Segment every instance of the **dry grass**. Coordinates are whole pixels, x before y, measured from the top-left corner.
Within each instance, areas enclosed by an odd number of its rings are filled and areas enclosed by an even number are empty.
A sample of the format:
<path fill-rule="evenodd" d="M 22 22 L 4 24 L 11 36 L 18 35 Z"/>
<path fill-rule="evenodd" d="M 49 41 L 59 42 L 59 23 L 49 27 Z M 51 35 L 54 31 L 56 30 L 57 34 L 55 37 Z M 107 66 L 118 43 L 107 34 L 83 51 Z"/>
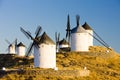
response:
<path fill-rule="evenodd" d="M 20 72 L 18 71 L 3 75 L 0 80 L 116 80 L 120 79 L 120 55 L 115 52 L 114 50 L 110 50 L 108 54 L 106 51 L 107 49 L 105 47 L 95 46 L 94 47 L 90 47 L 90 52 L 75 52 L 61 53 L 57 53 L 57 66 L 59 70 L 57 71 L 51 70 L 53 69 L 49 69 L 31 68 L 28 66 L 33 65 L 33 59 L 19 57 L 13 56 L 7 56 L 7 58 L 2 56 L 2 59 L 0 55 L 0 67 L 4 66 L 8 68 L 19 68 L 23 67 L 24 69 Z M 90 75 L 85 77 L 81 77 L 79 76 L 79 72 L 81 69 L 82 71 L 84 67 L 87 67 L 88 70 L 90 70 Z M 13 62 L 14 60 L 14 64 Z"/>

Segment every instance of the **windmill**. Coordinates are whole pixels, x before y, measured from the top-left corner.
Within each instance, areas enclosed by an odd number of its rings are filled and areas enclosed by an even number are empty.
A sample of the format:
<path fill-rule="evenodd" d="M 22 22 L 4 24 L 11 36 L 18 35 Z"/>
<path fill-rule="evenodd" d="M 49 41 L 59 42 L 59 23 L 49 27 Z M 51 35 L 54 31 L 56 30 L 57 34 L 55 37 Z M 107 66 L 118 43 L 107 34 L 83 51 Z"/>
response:
<path fill-rule="evenodd" d="M 64 37 L 63 39 L 59 41 L 59 51 L 62 52 L 69 52 L 70 50 L 69 41 L 68 43 Z"/>
<path fill-rule="evenodd" d="M 79 26 L 79 19 L 80 19 L 79 15 L 76 15 L 76 24 L 77 22 L 76 27 L 74 27 L 71 31 L 71 50 L 74 51 L 88 51 L 89 50 L 88 47 L 89 49 L 88 42 L 88 34 L 85 30 L 80 24 Z"/>
<path fill-rule="evenodd" d="M 25 46 L 21 41 L 17 46 L 17 55 L 20 56 L 25 56 Z"/>
<path fill-rule="evenodd" d="M 5 40 L 9 45 L 7 51 L 8 49 L 8 53 L 13 54 L 15 54 L 17 49 L 17 39 L 15 39 L 12 43 L 6 39 Z"/>
<path fill-rule="evenodd" d="M 66 38 L 69 43 L 70 43 L 70 36 L 71 32 L 70 25 L 70 19 L 68 14 L 67 19 L 67 25 L 66 34 Z"/>
<path fill-rule="evenodd" d="M 35 34 L 36 34 L 35 38 L 31 36 L 31 33 L 27 31 L 26 31 L 22 28 L 20 28 L 22 32 L 27 36 L 25 37 L 31 38 L 32 42 L 33 41 L 30 45 L 26 54 L 27 57 L 30 53 L 33 47 L 34 47 L 34 67 L 47 68 L 52 68 L 56 69 L 56 45 L 55 44 L 51 39 L 45 32 L 39 37 L 39 35 L 41 32 L 41 27 L 39 26 L 36 30 Z"/>

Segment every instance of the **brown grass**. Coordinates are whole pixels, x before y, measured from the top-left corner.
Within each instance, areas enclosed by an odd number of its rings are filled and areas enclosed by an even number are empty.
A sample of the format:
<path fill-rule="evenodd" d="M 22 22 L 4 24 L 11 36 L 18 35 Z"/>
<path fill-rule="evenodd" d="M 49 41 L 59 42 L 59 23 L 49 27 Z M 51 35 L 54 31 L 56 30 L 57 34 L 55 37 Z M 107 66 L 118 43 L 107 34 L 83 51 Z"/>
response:
<path fill-rule="evenodd" d="M 90 51 L 88 52 L 75 52 L 61 53 L 57 53 L 57 66 L 59 70 L 57 71 L 52 70 L 54 69 L 49 69 L 31 68 L 28 66 L 33 65 L 33 59 L 31 58 L 25 58 L 21 57 L 13 56 L 8 55 L 3 57 L 3 56 L 0 55 L 0 68 L 4 67 L 3 66 L 10 69 L 13 68 L 23 68 L 23 70 L 21 71 L 11 72 L 11 73 L 0 76 L 1 77 L 0 80 L 116 80 L 120 79 L 120 55 L 115 52 L 115 51 L 111 49 L 108 54 L 107 51 L 106 53 L 107 48 L 98 46 L 93 46 L 95 47 L 90 47 Z M 79 71 L 84 69 L 84 67 L 87 67 L 88 70 L 90 70 L 90 75 L 85 77 L 83 77 L 79 76 Z"/>

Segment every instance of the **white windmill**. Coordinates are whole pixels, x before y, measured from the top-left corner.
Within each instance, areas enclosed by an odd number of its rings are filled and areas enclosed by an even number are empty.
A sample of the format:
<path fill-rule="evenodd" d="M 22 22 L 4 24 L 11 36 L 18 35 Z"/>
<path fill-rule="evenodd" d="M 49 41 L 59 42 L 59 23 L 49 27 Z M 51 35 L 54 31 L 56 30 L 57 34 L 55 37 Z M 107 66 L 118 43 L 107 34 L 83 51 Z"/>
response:
<path fill-rule="evenodd" d="M 22 27 L 21 30 L 29 39 L 30 37 L 32 41 L 33 39 L 33 44 L 32 42 L 26 54 L 27 57 L 30 53 L 34 45 L 34 67 L 47 68 L 52 68 L 56 69 L 56 46 L 54 42 L 52 40 L 45 32 L 39 37 L 39 35 L 41 31 L 41 27 L 38 27 L 36 31 L 36 35 L 34 39 L 29 32 L 24 30 Z"/>
<path fill-rule="evenodd" d="M 16 52 L 16 46 L 17 44 L 16 43 L 17 39 L 15 39 L 15 41 L 11 43 L 11 42 L 6 39 L 5 41 L 9 44 L 8 48 L 7 51 L 8 49 L 8 54 L 15 54 Z"/>
<path fill-rule="evenodd" d="M 68 41 L 67 43 L 66 39 L 63 38 L 63 39 L 59 41 L 59 51 L 62 52 L 69 52 L 70 51 L 70 47 Z"/>
<path fill-rule="evenodd" d="M 84 28 L 80 25 L 79 24 L 79 16 L 78 15 L 76 16 L 77 26 L 71 30 L 71 51 L 88 51 L 89 50 L 88 41 L 88 34 Z"/>
<path fill-rule="evenodd" d="M 21 41 L 17 46 L 17 55 L 20 56 L 25 56 L 25 46 Z"/>
<path fill-rule="evenodd" d="M 57 31 L 56 33 L 55 37 L 56 35 L 56 44 L 58 45 L 56 45 L 60 52 L 61 51 L 70 51 L 70 30 L 71 32 L 70 27 L 70 18 L 68 13 L 67 19 L 67 23 L 66 36 L 65 35 L 66 38 L 61 39 L 63 40 L 59 40 L 60 35 L 59 33 L 57 37 Z M 57 51 L 57 50 L 56 49 L 56 51 Z"/>
<path fill-rule="evenodd" d="M 60 42 L 59 40 L 59 48 L 66 48 L 70 47 L 68 42 L 63 38 Z"/>

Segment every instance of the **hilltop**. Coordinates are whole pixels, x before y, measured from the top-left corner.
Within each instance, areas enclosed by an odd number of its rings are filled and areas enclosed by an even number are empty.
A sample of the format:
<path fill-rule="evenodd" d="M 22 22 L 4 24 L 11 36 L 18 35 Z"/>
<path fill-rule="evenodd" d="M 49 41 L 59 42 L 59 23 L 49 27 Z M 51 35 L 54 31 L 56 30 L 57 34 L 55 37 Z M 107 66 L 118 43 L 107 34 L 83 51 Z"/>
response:
<path fill-rule="evenodd" d="M 13 79 L 11 80 L 17 79 L 22 80 L 26 79 L 27 80 L 42 80 L 46 79 L 53 80 L 70 80 L 68 79 L 75 80 L 106 80 L 116 80 L 120 79 L 120 55 L 113 50 L 112 49 L 108 51 L 107 51 L 108 49 L 104 47 L 98 46 L 94 46 L 89 48 L 90 51 L 88 52 L 69 52 L 57 53 L 57 57 L 56 61 L 57 63 L 58 71 L 56 71 L 52 69 L 47 69 L 33 68 L 33 58 L 22 57 L 18 57 L 15 55 L 9 55 L 1 54 L 0 57 L 0 68 L 5 67 L 9 70 L 6 72 L 2 72 L 1 70 L 0 76 L 0 80 Z M 79 76 L 79 71 L 84 69 L 85 66 L 90 72 L 89 76 Z M 11 70 L 13 71 L 8 71 Z"/>

